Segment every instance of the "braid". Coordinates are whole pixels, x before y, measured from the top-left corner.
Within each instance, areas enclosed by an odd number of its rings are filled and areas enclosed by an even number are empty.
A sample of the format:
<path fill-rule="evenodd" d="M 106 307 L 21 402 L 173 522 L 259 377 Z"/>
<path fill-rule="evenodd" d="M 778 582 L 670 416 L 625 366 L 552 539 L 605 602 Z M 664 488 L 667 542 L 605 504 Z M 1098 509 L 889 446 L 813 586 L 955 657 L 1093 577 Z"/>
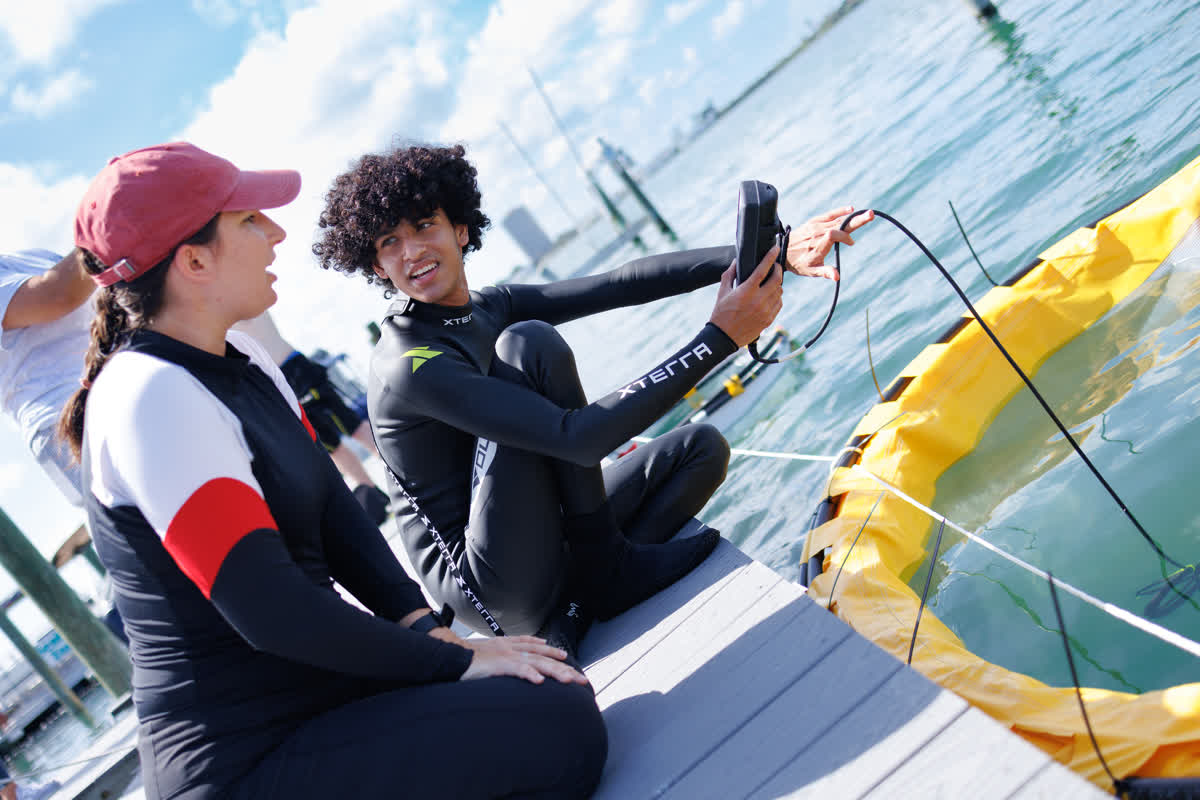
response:
<path fill-rule="evenodd" d="M 90 326 L 90 339 L 84 362 L 84 372 L 80 379 L 81 387 L 74 393 L 65 406 L 58 425 L 58 435 L 68 443 L 75 458 L 79 458 L 83 432 L 84 412 L 87 397 L 92 384 L 108 359 L 130 332 L 128 314 L 114 299 L 112 287 L 99 291 L 96 304 L 97 312 Z M 90 263 L 94 256 L 86 253 L 89 271 L 93 271 Z"/>
<path fill-rule="evenodd" d="M 84 372 L 80 379 L 81 388 L 74 393 L 64 407 L 57 426 L 57 436 L 67 443 L 76 459 L 81 455 L 86 401 L 91 387 L 109 358 L 123 346 L 134 331 L 147 327 L 163 305 L 168 268 L 174 257 L 174 251 L 161 262 L 131 282 L 120 282 L 101 289 L 97 292 L 96 313 L 90 328 L 90 341 L 85 357 Z M 191 244 L 207 244 L 216 238 L 218 214 L 204 228 L 184 242 Z M 82 249 L 87 271 L 95 276 L 108 267 L 90 251 Z"/>

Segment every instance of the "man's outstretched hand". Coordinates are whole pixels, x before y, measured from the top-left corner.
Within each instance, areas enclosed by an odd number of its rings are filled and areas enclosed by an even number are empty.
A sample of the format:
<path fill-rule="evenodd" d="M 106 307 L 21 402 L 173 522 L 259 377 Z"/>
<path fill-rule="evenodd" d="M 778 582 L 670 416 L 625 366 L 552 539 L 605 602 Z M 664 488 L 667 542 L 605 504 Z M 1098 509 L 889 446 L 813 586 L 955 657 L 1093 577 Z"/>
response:
<path fill-rule="evenodd" d="M 874 212 L 870 210 L 854 219 L 846 231 L 839 230 L 844 218 L 855 210 L 851 205 L 828 211 L 809 220 L 791 233 L 787 257 L 787 269 L 796 275 L 839 280 L 839 275 L 834 267 L 824 265 L 825 259 L 836 241 L 848 246 L 854 244 L 851 233 L 874 219 Z"/>

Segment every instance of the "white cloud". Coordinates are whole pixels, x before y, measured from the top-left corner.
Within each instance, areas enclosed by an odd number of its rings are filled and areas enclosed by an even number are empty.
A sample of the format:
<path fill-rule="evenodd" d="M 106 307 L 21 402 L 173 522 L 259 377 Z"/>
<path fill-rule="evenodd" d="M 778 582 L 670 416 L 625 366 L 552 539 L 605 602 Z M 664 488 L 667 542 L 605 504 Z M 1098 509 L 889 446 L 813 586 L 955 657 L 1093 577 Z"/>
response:
<path fill-rule="evenodd" d="M 741 23 L 744 17 L 746 8 L 744 0 L 731 0 L 724 10 L 712 19 L 711 28 L 715 38 L 722 39 Z"/>
<path fill-rule="evenodd" d="M 556 82 L 570 88 L 561 92 L 571 98 L 571 106 L 583 106 L 590 112 L 613 99 L 621 83 L 630 76 L 634 41 L 628 38 L 604 40 L 590 46 L 582 52 L 574 70 L 567 71 Z"/>
<path fill-rule="evenodd" d="M 690 46 L 684 46 L 681 51 L 681 59 L 677 65 L 659 74 L 648 77 L 639 82 L 637 92 L 638 96 L 647 107 L 657 104 L 662 93 L 674 91 L 688 84 L 698 73 L 702 65 L 694 48 Z"/>
<path fill-rule="evenodd" d="M 647 104 L 651 103 L 658 94 L 661 83 L 657 76 L 651 76 L 644 79 L 638 84 L 637 95 L 643 102 Z"/>
<path fill-rule="evenodd" d="M 602 36 L 613 35 L 627 35 L 635 33 L 642 29 L 647 9 L 647 0 L 610 0 L 606 4 L 596 9 L 593 15 L 596 25 L 596 33 Z"/>
<path fill-rule="evenodd" d="M 473 138 L 489 135 L 494 128 L 496 119 L 512 119 L 516 107 L 534 91 L 527 68 L 531 68 L 540 73 L 560 60 L 570 38 L 571 27 L 579 20 L 583 12 L 564 3 L 544 5 L 501 0 L 492 9 L 482 31 L 467 44 L 467 57 L 457 81 L 457 110 L 440 126 L 445 138 Z M 545 111 L 539 98 L 536 103 L 539 116 L 544 117 Z M 559 114 L 565 114 L 567 110 L 559 106 Z"/>
<path fill-rule="evenodd" d="M 14 60 L 19 63 L 48 64 L 61 49 L 74 40 L 77 32 L 87 19 L 103 7 L 115 4 L 123 0 L 53 0 L 49 2 L 30 2 L 26 0 L 0 0 L 0 39 L 5 40 Z"/>
<path fill-rule="evenodd" d="M 191 6 L 198 16 L 220 27 L 226 27 L 232 24 L 250 8 L 254 5 L 253 0 L 195 0 L 191 0 Z"/>
<path fill-rule="evenodd" d="M 191 0 L 191 8 L 198 16 L 209 24 L 219 28 L 229 27 L 244 20 L 253 30 L 262 31 L 279 27 L 290 13 L 311 4 L 306 0 Z"/>
<path fill-rule="evenodd" d="M 668 4 L 665 10 L 665 16 L 668 23 L 672 25 L 678 24 L 691 16 L 708 1 L 706 0 L 681 0 L 681 1 Z"/>
<path fill-rule="evenodd" d="M 62 253 L 72 247 L 74 212 L 90 178 L 76 176 L 58 181 L 46 181 L 35 168 L 4 163 L 0 163 L 0 241 L 6 251 L 39 247 Z"/>
<path fill-rule="evenodd" d="M 13 110 L 21 114 L 27 114 L 39 119 L 45 119 L 61 108 L 69 104 L 94 86 L 94 81 L 77 70 L 70 70 L 38 88 L 30 88 L 23 83 L 17 85 L 12 89 L 11 102 Z"/>

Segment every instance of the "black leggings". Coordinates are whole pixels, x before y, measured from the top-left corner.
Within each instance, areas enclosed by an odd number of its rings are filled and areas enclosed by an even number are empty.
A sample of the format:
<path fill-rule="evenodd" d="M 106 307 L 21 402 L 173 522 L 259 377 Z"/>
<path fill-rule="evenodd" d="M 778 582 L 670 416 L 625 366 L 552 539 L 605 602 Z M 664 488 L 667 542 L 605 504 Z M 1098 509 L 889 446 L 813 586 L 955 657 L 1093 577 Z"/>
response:
<path fill-rule="evenodd" d="M 685 522 L 697 514 L 724 479 L 730 451 L 721 433 L 709 425 L 684 426 L 641 446 L 606 469 L 578 465 L 481 439 L 478 443 L 467 544 L 460 568 L 507 634 L 534 633 L 557 603 L 570 567 L 564 550 L 563 517 L 595 511 L 607 498 L 626 538 L 639 543 L 659 543 L 671 537 Z M 587 405 L 571 349 L 552 326 L 538 322 L 524 322 L 508 327 L 498 340 L 491 374 L 531 387 L 564 409 Z M 481 618 L 452 583 L 443 593 L 455 610 L 457 619 L 482 633 L 487 630 Z"/>
<path fill-rule="evenodd" d="M 236 800 L 267 800 L 271 798 L 354 798 L 360 800 L 403 798 L 573 798 L 590 796 L 598 783 L 607 753 L 606 730 L 590 686 L 561 684 L 550 678 L 538 686 L 516 678 L 501 677 L 398 689 L 363 698 L 304 722 L 223 796 Z"/>

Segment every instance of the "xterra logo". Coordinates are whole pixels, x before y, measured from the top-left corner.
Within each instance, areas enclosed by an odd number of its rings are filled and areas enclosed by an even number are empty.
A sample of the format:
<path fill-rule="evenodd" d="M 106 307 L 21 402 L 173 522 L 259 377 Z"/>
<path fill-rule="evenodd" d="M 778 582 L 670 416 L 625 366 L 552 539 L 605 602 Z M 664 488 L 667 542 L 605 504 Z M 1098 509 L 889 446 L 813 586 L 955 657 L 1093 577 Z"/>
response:
<path fill-rule="evenodd" d="M 713 355 L 711 349 L 705 344 L 701 343 L 690 351 L 683 353 L 667 362 L 649 374 L 619 390 L 621 397 L 629 396 L 646 387 L 648 381 L 652 384 L 660 383 L 675 375 L 676 369 L 685 370 Z"/>
<path fill-rule="evenodd" d="M 472 476 L 471 491 L 472 497 L 480 483 L 487 475 L 497 452 L 498 446 L 496 442 L 482 438 L 477 438 Z"/>
<path fill-rule="evenodd" d="M 460 326 L 465 325 L 471 322 L 473 315 L 468 313 L 466 316 L 458 318 L 446 319 L 443 320 L 443 327 L 449 327 Z"/>
<path fill-rule="evenodd" d="M 412 372 L 415 373 L 419 367 L 429 360 L 437 356 L 442 354 L 442 351 L 435 351 L 427 347 L 424 346 L 411 349 L 402 355 L 402 357 L 412 357 Z"/>

